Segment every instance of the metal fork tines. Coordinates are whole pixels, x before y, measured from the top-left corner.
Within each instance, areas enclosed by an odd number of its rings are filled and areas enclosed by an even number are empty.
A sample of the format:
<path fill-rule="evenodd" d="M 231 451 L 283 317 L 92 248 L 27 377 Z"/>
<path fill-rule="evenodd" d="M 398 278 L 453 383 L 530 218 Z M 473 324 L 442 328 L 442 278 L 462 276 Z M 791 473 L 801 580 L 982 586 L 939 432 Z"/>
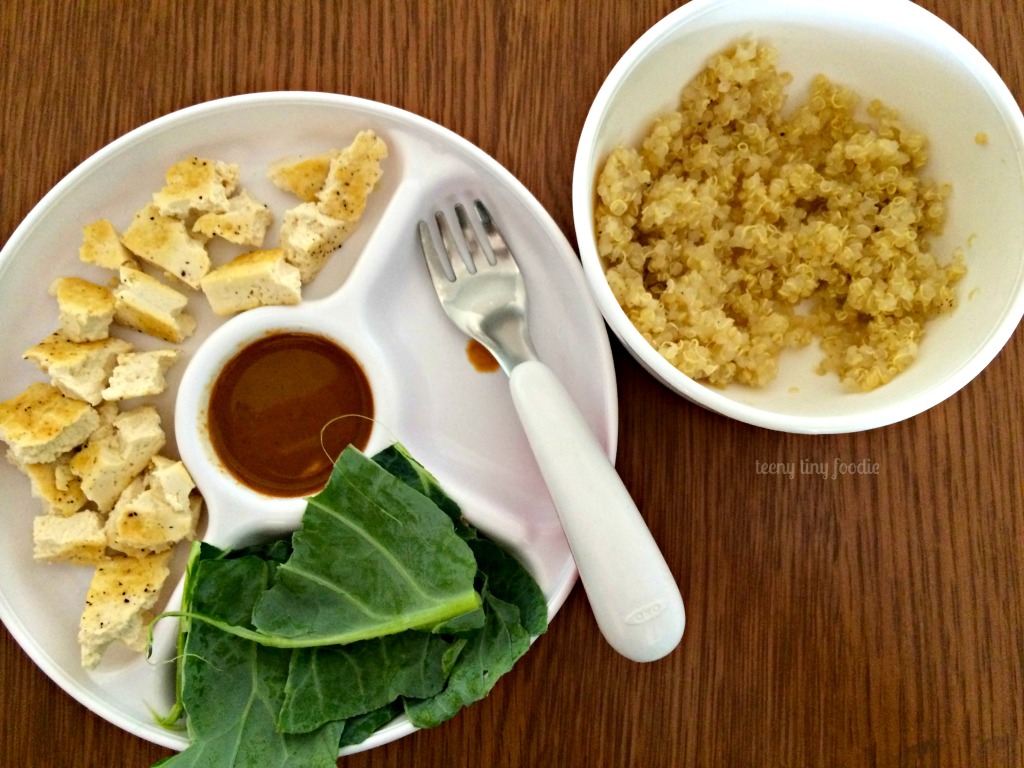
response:
<path fill-rule="evenodd" d="M 458 224 L 458 235 L 443 211 L 435 214 L 436 227 L 443 249 L 438 249 L 430 224 L 420 220 L 418 227 L 420 243 L 434 286 L 445 312 L 459 329 L 486 347 L 507 373 L 524 361 L 537 359 L 526 324 L 526 292 L 523 277 L 507 243 L 484 204 L 478 199 L 473 204 L 483 235 L 481 240 L 464 206 L 457 203 L 454 208 Z"/>

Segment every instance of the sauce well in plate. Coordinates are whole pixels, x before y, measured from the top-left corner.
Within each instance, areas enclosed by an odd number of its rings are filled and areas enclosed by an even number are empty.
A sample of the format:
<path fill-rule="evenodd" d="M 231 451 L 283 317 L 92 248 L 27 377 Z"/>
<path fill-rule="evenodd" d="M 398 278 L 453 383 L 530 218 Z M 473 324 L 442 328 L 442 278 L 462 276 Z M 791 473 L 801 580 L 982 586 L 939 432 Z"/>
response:
<path fill-rule="evenodd" d="M 211 443 L 224 466 L 240 482 L 264 494 L 280 497 L 293 497 L 317 493 L 326 483 L 338 455 L 349 444 L 365 449 L 373 424 L 373 397 L 369 382 L 358 361 L 338 344 L 319 334 L 289 331 L 270 334 L 247 345 L 229 360 L 214 383 L 210 397 L 207 422 Z"/>

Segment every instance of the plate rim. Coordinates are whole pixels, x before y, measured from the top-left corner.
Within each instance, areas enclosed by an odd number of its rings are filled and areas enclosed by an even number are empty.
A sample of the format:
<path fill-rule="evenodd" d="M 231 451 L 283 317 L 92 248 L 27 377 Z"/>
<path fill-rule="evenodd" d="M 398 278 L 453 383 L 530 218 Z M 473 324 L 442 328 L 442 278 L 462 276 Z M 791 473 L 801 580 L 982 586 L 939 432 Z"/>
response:
<path fill-rule="evenodd" d="M 613 464 L 618 449 L 619 417 L 616 373 L 606 321 L 589 290 L 581 261 L 565 234 L 528 188 L 495 158 L 472 142 L 448 128 L 423 116 L 390 104 L 352 95 L 307 90 L 254 92 L 221 97 L 182 107 L 144 122 L 115 138 L 86 157 L 63 176 L 36 202 L 15 228 L 0 250 L 0 283 L 27 241 L 65 195 L 106 162 L 159 132 L 179 128 L 194 120 L 199 120 L 219 112 L 253 107 L 266 108 L 277 105 L 326 107 L 360 111 L 392 119 L 416 129 L 429 132 L 455 145 L 476 164 L 482 164 L 502 179 L 529 214 L 558 247 L 562 261 L 579 289 L 582 309 L 593 323 L 603 328 L 606 341 L 600 345 L 600 359 L 595 367 L 606 382 L 601 410 L 607 420 L 607 434 L 598 436 Z M 0 588 L 0 619 L 22 651 L 64 692 L 94 714 L 136 737 L 169 749 L 182 750 L 182 732 L 169 729 L 158 732 L 135 720 L 107 707 L 70 675 L 39 645 Z M 570 573 L 562 587 L 548 596 L 549 617 L 554 618 L 579 579 L 574 563 L 570 563 Z M 339 754 L 350 754 L 383 745 L 415 731 L 411 724 L 375 744 L 373 736 L 359 745 L 342 749 Z M 394 728 L 394 722 L 375 734 L 385 733 Z"/>

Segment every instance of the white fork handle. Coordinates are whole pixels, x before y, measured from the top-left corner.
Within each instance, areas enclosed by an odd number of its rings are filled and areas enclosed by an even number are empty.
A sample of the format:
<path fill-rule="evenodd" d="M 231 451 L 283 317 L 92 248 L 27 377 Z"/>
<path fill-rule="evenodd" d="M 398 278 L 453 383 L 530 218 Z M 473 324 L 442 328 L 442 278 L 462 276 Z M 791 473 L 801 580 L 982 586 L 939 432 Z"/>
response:
<path fill-rule="evenodd" d="M 556 508 L 597 622 L 608 643 L 623 656 L 638 662 L 654 661 L 668 654 L 679 644 L 685 625 L 684 606 L 678 587 L 657 545 L 625 486 L 566 389 L 547 366 L 535 360 L 518 364 L 509 375 L 513 401 Z"/>

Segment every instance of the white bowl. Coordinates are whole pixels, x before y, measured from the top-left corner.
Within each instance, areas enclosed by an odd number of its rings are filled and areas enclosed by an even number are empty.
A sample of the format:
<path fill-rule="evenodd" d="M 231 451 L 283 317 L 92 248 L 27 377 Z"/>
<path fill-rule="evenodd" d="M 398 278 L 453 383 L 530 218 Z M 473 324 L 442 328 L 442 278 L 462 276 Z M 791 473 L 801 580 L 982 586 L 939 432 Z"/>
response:
<path fill-rule="evenodd" d="M 1009 339 L 1024 310 L 1024 117 L 1012 94 L 982 55 L 948 24 L 908 0 L 772 0 L 693 0 L 656 24 L 624 54 L 598 92 L 583 128 L 574 167 L 573 210 L 580 252 L 588 283 L 609 326 L 634 357 L 663 384 L 701 406 L 753 425 L 797 433 L 839 433 L 875 428 L 918 414 L 956 393 L 982 371 Z M 944 236 L 933 241 L 937 254 L 963 247 L 968 272 L 958 285 L 959 307 L 927 324 L 918 359 L 893 381 L 869 393 L 849 393 L 834 375 L 816 375 L 817 346 L 783 354 L 778 379 L 760 389 L 735 384 L 715 389 L 687 377 L 663 358 L 641 335 L 619 307 L 607 283 L 594 239 L 595 177 L 611 150 L 620 145 L 636 146 L 659 115 L 676 107 L 683 86 L 705 66 L 709 57 L 747 35 L 772 44 L 779 50 L 779 69 L 794 74 L 789 93 L 796 100 L 814 75 L 821 73 L 868 99 L 877 98 L 899 111 L 904 122 L 929 136 L 931 150 L 927 173 L 954 186 Z M 980 147 L 974 137 L 987 133 L 988 143 Z"/>

